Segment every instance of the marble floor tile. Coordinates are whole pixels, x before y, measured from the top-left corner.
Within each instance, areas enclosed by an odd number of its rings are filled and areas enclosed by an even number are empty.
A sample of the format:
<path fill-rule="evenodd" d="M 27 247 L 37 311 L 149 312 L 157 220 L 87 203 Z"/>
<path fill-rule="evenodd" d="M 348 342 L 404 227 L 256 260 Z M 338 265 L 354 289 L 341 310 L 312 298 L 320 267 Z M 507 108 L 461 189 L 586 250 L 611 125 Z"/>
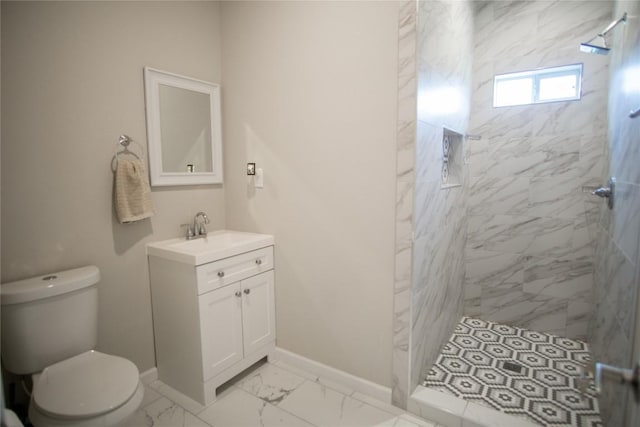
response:
<path fill-rule="evenodd" d="M 165 397 L 161 397 L 150 404 L 138 410 L 127 424 L 127 427 L 161 427 L 165 426 L 170 427 L 210 427 L 210 425 L 187 411 L 179 405 Z"/>
<path fill-rule="evenodd" d="M 143 408 L 150 404 L 156 400 L 162 397 L 162 395 L 148 385 L 145 385 L 144 395 L 141 405 L 140 403 L 140 408 Z"/>
<path fill-rule="evenodd" d="M 398 416 L 407 416 L 406 412 L 402 409 L 392 405 L 388 403 L 382 402 L 374 398 L 359 392 L 355 392 L 350 396 L 360 401 L 368 404 L 391 414 Z"/>
<path fill-rule="evenodd" d="M 287 370 L 269 363 L 265 363 L 234 382 L 236 386 L 257 397 L 269 403 L 276 405 L 303 383 L 306 379 Z"/>
<path fill-rule="evenodd" d="M 157 380 L 149 384 L 147 388 L 150 388 L 154 390 L 170 400 L 177 403 L 179 405 L 184 408 L 189 412 L 196 414 L 202 411 L 205 407 L 205 406 L 172 388 L 160 381 Z"/>
<path fill-rule="evenodd" d="M 353 398 L 345 395 L 316 382 L 306 381 L 277 406 L 317 426 L 347 426 L 351 427 L 362 426 L 372 426 L 386 422 L 396 417 L 396 416 Z"/>
<path fill-rule="evenodd" d="M 297 368 L 286 363 L 281 361 L 274 361 L 272 364 L 300 377 L 302 377 L 310 381 L 318 383 L 322 385 L 330 388 L 340 393 L 348 396 L 352 395 L 355 391 L 347 386 L 323 377 L 320 377 L 316 375 Z"/>
<path fill-rule="evenodd" d="M 257 363 L 219 388 L 216 401 L 207 406 L 203 406 L 158 380 L 154 381 L 146 386 L 144 399 L 139 409 L 124 427 L 162 427 L 166 426 L 185 427 L 322 427 L 356 426 L 405 427 L 437 427 L 433 423 L 408 413 L 404 410 L 355 391 L 348 387 L 304 370 L 293 367 L 281 361 L 268 362 L 264 361 Z"/>
<path fill-rule="evenodd" d="M 270 427 L 305 427 L 313 425 L 241 389 L 233 387 L 220 396 L 218 400 L 201 412 L 198 416 L 204 420 L 212 426 L 229 427 L 251 427 L 255 426 Z"/>

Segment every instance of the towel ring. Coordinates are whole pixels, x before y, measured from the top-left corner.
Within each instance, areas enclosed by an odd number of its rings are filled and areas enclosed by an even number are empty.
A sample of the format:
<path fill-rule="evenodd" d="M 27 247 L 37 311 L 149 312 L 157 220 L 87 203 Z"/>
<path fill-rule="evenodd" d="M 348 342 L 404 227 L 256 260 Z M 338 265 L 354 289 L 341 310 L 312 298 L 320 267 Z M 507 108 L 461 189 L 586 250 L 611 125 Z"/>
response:
<path fill-rule="evenodd" d="M 126 134 L 119 135 L 117 146 L 116 144 L 115 154 L 112 161 L 112 171 L 115 172 L 118 162 L 118 154 L 128 154 L 133 156 L 139 160 L 144 160 L 144 149 L 138 142 L 134 140 Z M 141 154 L 139 155 L 129 149 L 132 143 L 139 149 Z M 120 150 L 121 147 L 125 147 L 121 151 Z"/>

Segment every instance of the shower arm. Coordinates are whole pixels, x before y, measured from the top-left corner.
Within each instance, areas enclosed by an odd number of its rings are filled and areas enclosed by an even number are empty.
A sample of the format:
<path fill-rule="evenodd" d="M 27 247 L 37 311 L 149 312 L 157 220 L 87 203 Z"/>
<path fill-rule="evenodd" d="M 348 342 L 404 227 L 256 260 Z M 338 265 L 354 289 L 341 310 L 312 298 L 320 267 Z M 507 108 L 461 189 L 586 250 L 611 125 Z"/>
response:
<path fill-rule="evenodd" d="M 598 37 L 603 37 L 614 28 L 619 24 L 623 22 L 626 22 L 627 17 L 627 13 L 625 12 L 621 18 L 616 21 L 613 22 L 606 27 L 602 32 L 598 34 Z"/>

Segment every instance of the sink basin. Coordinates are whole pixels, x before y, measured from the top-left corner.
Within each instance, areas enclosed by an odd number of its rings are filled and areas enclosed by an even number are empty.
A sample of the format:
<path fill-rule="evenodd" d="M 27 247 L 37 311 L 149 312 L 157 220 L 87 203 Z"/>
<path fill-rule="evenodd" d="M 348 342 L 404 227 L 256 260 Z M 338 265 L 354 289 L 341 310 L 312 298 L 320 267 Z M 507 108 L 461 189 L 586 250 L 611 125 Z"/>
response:
<path fill-rule="evenodd" d="M 207 234 L 207 238 L 201 238 L 190 240 L 183 238 L 178 238 L 147 244 L 147 255 L 159 257 L 196 266 L 268 246 L 273 245 L 274 239 L 272 235 L 250 233 L 228 230 L 221 230 Z"/>

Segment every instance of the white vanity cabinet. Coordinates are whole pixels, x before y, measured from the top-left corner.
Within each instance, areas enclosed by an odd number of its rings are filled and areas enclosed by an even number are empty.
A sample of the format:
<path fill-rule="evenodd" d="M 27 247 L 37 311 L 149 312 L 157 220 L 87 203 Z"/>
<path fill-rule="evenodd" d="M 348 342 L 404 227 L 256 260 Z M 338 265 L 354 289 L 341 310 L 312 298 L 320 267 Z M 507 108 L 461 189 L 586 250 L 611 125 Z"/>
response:
<path fill-rule="evenodd" d="M 212 378 L 243 359 L 245 355 L 253 354 L 275 340 L 275 325 L 273 311 L 273 272 L 269 271 L 222 288 L 218 290 L 209 292 L 199 297 L 200 324 L 203 358 L 203 376 L 205 380 Z"/>
<path fill-rule="evenodd" d="M 275 322 L 273 246 L 268 246 L 196 266 L 149 254 L 152 304 L 158 378 L 166 384 L 205 405 L 214 401 L 216 388 L 270 353 L 275 345 Z"/>

